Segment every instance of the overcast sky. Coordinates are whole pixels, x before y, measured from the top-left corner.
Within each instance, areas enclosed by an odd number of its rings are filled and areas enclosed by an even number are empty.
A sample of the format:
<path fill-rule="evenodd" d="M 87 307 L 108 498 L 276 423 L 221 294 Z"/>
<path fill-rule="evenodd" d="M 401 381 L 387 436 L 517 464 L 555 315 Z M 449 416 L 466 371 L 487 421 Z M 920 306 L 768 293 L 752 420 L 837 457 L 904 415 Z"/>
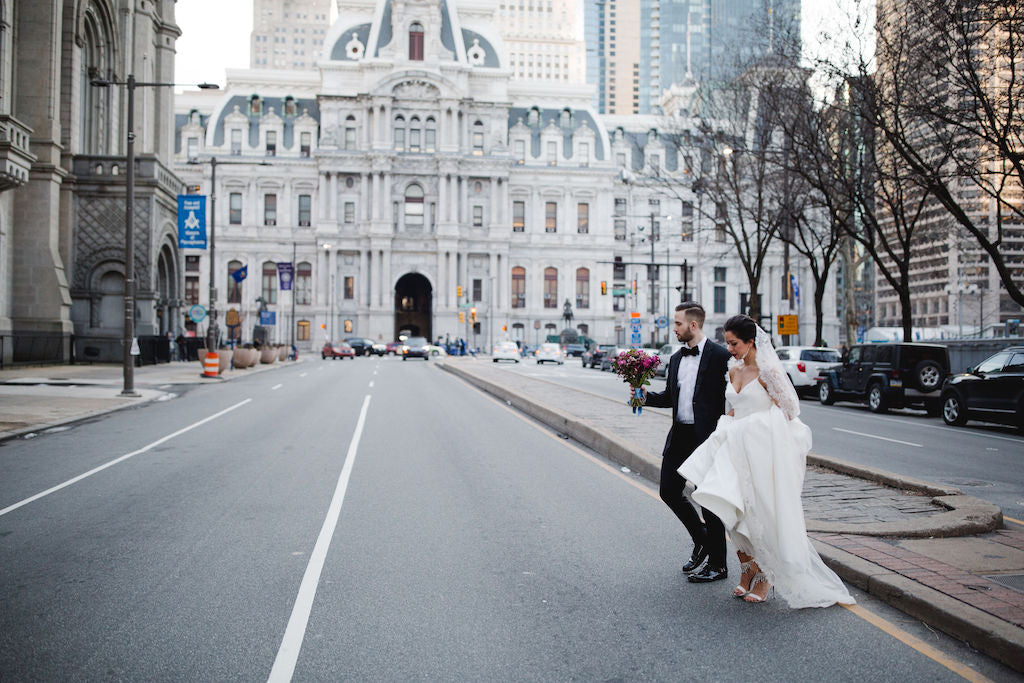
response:
<path fill-rule="evenodd" d="M 175 82 L 182 83 L 214 82 L 223 86 L 225 68 L 247 68 L 249 64 L 249 42 L 252 29 L 252 0 L 176 0 L 176 20 L 183 33 L 177 44 Z M 802 33 L 806 52 L 812 53 L 830 46 L 820 46 L 818 38 L 823 29 L 833 33 L 849 22 L 841 20 L 856 0 L 803 0 Z M 336 15 L 335 3 L 331 1 L 331 17 Z"/>

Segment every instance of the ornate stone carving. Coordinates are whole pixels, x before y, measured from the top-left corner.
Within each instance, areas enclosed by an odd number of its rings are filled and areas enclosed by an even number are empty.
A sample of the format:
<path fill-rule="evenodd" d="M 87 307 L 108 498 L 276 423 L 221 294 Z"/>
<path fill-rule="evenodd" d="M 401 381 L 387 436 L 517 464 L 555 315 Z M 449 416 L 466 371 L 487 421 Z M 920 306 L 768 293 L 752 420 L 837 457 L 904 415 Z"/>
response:
<path fill-rule="evenodd" d="M 352 34 L 352 39 L 345 45 L 346 54 L 350 60 L 358 61 L 362 59 L 365 52 L 365 46 L 358 38 L 358 34 L 354 31 Z"/>
<path fill-rule="evenodd" d="M 400 83 L 392 89 L 392 94 L 396 99 L 409 100 L 421 100 L 436 101 L 440 96 L 440 90 L 435 86 L 425 81 L 414 80 Z"/>
<path fill-rule="evenodd" d="M 484 65 L 486 56 L 485 50 L 479 46 L 479 39 L 475 38 L 473 40 L 473 45 L 468 49 L 466 54 L 469 64 L 473 66 L 480 66 Z"/>

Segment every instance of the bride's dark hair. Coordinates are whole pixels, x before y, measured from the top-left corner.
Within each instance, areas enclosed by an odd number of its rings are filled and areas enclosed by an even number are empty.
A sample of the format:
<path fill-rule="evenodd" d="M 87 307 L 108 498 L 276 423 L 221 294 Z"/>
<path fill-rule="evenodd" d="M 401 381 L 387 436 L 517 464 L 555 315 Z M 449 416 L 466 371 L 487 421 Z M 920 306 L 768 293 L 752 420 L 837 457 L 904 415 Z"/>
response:
<path fill-rule="evenodd" d="M 754 342 L 756 335 L 756 323 L 752 318 L 746 315 L 741 314 L 732 317 L 726 321 L 723 332 L 730 332 L 744 342 Z"/>

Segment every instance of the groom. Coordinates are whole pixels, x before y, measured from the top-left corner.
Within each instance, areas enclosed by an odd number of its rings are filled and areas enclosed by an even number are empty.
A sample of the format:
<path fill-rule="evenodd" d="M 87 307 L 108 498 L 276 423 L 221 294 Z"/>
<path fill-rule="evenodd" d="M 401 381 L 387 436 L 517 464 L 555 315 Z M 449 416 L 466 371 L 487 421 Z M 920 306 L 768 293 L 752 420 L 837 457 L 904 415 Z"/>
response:
<path fill-rule="evenodd" d="M 675 306 L 674 331 L 677 339 L 685 345 L 671 357 L 666 375 L 666 388 L 664 392 L 647 394 L 645 406 L 673 409 L 673 422 L 664 447 L 660 483 L 660 496 L 686 528 L 694 542 L 694 551 L 682 568 L 690 582 L 703 583 L 727 578 L 725 531 L 721 520 L 708 510 L 703 509 L 703 524 L 684 492 L 686 482 L 677 470 L 696 448 L 707 439 L 714 430 L 720 417 L 724 414 L 728 351 L 705 337 L 702 331 L 706 313 L 700 304 L 690 301 Z"/>

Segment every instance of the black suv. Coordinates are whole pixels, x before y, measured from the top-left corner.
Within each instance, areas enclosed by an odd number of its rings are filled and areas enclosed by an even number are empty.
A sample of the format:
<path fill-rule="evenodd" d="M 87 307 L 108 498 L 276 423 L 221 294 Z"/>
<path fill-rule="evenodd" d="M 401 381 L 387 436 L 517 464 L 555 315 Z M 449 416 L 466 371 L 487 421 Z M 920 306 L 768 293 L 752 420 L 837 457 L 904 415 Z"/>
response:
<path fill-rule="evenodd" d="M 991 356 L 966 372 L 947 378 L 942 389 L 942 413 L 944 421 L 951 425 L 963 425 L 968 419 L 972 419 L 1015 426 L 1024 431 L 1024 346 L 1011 346 Z"/>
<path fill-rule="evenodd" d="M 889 408 L 922 407 L 931 415 L 936 416 L 941 412 L 940 388 L 950 369 L 948 350 L 943 345 L 915 343 L 884 343 L 852 346 L 839 365 L 821 369 L 818 390 L 820 403 L 830 405 L 837 400 L 849 400 L 867 403 L 872 412 L 883 413 Z"/>

